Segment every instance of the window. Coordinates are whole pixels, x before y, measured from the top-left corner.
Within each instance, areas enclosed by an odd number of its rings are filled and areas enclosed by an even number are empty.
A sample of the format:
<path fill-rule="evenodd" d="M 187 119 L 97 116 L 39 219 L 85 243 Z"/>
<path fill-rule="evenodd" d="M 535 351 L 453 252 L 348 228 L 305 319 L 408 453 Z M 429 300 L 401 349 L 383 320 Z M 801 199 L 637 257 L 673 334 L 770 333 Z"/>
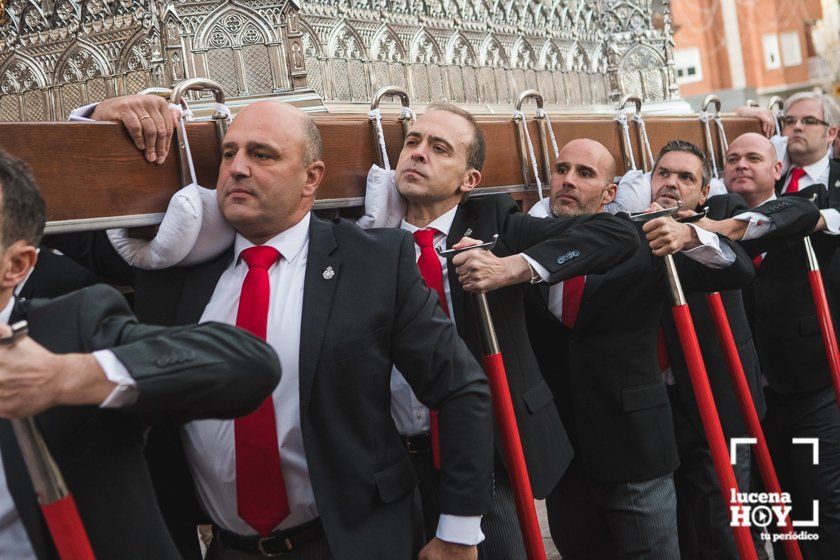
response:
<path fill-rule="evenodd" d="M 784 66 L 797 66 L 802 64 L 802 53 L 800 45 L 799 32 L 787 32 L 780 35 L 782 57 Z"/>
<path fill-rule="evenodd" d="M 678 83 L 682 84 L 698 82 L 703 80 L 700 52 L 699 48 L 688 48 L 684 49 L 676 49 L 674 52 L 675 65 Z"/>
<path fill-rule="evenodd" d="M 774 33 L 770 33 L 763 35 L 762 39 L 764 54 L 765 68 L 769 70 L 776 69 L 781 67 L 780 53 L 779 48 L 778 35 Z"/>

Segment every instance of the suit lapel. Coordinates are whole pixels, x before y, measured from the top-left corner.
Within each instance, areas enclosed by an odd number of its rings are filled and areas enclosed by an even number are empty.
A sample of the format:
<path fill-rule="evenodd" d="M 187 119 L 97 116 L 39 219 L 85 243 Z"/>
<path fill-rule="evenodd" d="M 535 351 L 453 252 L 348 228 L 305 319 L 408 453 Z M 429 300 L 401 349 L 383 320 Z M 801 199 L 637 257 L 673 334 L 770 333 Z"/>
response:
<path fill-rule="evenodd" d="M 336 288 L 341 279 L 340 274 L 341 260 L 335 253 L 338 246 L 330 223 L 312 215 L 309 234 L 309 244 L 304 284 L 304 291 L 302 312 L 299 366 L 300 397 L 302 415 L 306 410 L 310 398 L 315 372 L 316 372 Z M 324 275 L 329 266 L 332 270 L 332 275 Z"/>
<path fill-rule="evenodd" d="M 833 207 L 840 205 L 840 160 L 830 160 L 829 167 L 829 178 L 827 187 L 829 194 L 829 204 Z"/>
<path fill-rule="evenodd" d="M 17 299 L 13 307 L 8 323 L 11 325 L 21 320 L 27 319 L 26 318 L 28 307 L 28 300 L 24 299 Z"/>
<path fill-rule="evenodd" d="M 591 308 L 591 300 L 593 296 L 602 286 L 606 278 L 612 271 L 605 274 L 598 274 L 588 275 L 585 282 L 583 296 L 582 295 L 580 306 L 575 324 L 576 329 L 580 327 L 588 318 L 590 314 L 588 312 Z"/>
<path fill-rule="evenodd" d="M 451 259 L 448 259 L 447 266 L 450 295 L 452 302 L 452 316 L 461 335 L 463 338 L 464 312 L 464 292 L 458 280 L 454 265 L 452 263 Z M 461 239 L 468 228 L 475 228 L 477 219 L 476 215 L 463 205 L 459 205 L 452 223 L 446 242 L 446 249 L 450 248 Z"/>
<path fill-rule="evenodd" d="M 775 184 L 775 191 L 777 196 L 781 196 L 782 194 L 782 190 L 784 187 L 787 177 L 787 173 L 786 173 L 782 175 L 782 176 Z"/>
<path fill-rule="evenodd" d="M 214 291 L 220 277 L 224 271 L 230 264 L 233 257 L 233 246 L 222 255 L 207 263 L 188 269 L 183 276 L 181 297 L 178 301 L 176 315 L 176 324 L 189 324 L 198 323 Z"/>
<path fill-rule="evenodd" d="M 33 549 L 38 559 L 43 560 L 57 558 L 57 554 L 38 506 L 37 499 L 10 421 L 0 418 L 0 454 L 6 478 L 7 487 L 21 521 L 26 531 Z"/>

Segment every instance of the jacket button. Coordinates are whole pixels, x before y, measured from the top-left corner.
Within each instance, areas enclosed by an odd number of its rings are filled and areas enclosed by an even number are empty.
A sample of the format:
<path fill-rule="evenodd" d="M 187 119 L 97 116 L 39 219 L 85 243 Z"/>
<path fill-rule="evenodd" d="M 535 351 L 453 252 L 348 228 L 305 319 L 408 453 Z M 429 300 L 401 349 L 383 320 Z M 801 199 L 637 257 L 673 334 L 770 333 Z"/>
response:
<path fill-rule="evenodd" d="M 576 250 L 575 249 L 572 253 L 573 257 L 579 257 L 580 255 L 580 251 Z"/>
<path fill-rule="evenodd" d="M 566 260 L 565 256 L 561 256 L 556 259 L 557 264 L 564 264 Z"/>

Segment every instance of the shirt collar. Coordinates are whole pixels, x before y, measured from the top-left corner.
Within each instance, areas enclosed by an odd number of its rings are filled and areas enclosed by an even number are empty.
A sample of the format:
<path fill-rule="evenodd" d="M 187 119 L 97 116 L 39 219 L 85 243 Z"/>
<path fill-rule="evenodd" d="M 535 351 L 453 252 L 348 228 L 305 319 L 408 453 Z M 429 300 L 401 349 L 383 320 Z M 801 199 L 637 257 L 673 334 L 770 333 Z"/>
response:
<path fill-rule="evenodd" d="M 409 223 L 403 218 L 400 228 L 413 233 L 420 229 L 427 229 L 431 228 L 437 230 L 447 237 L 454 221 L 455 215 L 458 209 L 457 205 L 450 210 L 438 217 L 423 228 L 421 228 Z"/>
<path fill-rule="evenodd" d="M 11 297 L 8 303 L 5 308 L 0 311 L 0 324 L 8 324 L 11 317 L 12 311 L 16 302 L 16 297 Z"/>
<path fill-rule="evenodd" d="M 816 182 L 820 182 L 821 177 L 826 174 L 829 166 L 829 155 L 827 150 L 825 154 L 821 159 L 814 163 L 803 167 L 803 169 L 810 179 Z"/>
<path fill-rule="evenodd" d="M 768 198 L 757 205 L 756 206 L 756 207 L 767 202 L 777 199 L 777 196 L 774 191 Z"/>
<path fill-rule="evenodd" d="M 278 251 L 287 262 L 292 262 L 301 252 L 308 240 L 309 234 L 309 227 L 311 219 L 311 213 L 307 213 L 297 224 L 287 229 L 265 242 L 263 245 L 270 246 L 278 250 Z M 239 264 L 241 252 L 250 247 L 255 245 L 237 233 L 234 247 L 236 259 L 235 262 Z"/>

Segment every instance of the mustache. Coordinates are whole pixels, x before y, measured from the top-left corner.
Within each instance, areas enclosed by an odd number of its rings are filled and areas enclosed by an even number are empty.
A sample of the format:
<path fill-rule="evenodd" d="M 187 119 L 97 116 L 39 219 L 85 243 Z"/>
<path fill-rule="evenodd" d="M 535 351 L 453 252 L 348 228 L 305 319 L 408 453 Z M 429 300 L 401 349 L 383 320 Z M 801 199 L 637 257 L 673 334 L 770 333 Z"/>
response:
<path fill-rule="evenodd" d="M 554 200 L 560 197 L 567 197 L 579 202 L 580 200 L 578 196 L 574 192 L 570 190 L 561 190 L 556 192 L 553 196 Z"/>

